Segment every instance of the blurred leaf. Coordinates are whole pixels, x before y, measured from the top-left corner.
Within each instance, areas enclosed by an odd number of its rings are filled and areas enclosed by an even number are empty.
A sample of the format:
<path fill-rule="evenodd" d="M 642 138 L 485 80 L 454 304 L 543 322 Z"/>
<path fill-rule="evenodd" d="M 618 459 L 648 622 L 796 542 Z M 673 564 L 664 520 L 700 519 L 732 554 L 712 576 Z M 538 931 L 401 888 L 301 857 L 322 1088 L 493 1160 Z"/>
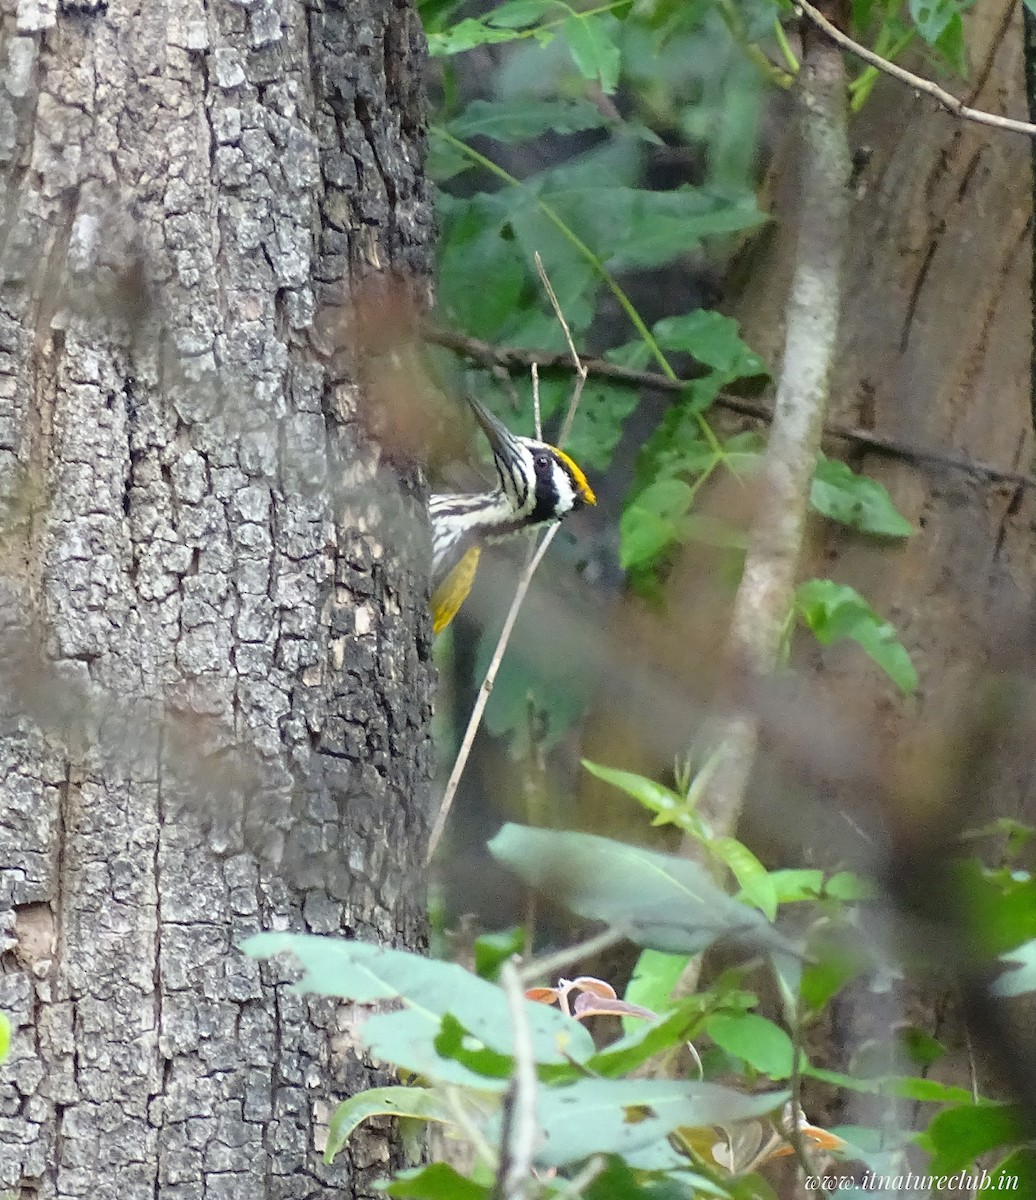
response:
<path fill-rule="evenodd" d="M 448 123 L 447 128 L 458 139 L 466 141 L 475 136 L 482 136 L 509 143 L 530 140 L 550 131 L 565 134 L 603 127 L 613 123 L 597 106 L 584 99 L 568 100 L 515 99 L 503 101 L 475 100 L 458 116 Z"/>
<path fill-rule="evenodd" d="M 1007 997 L 1019 995 L 1036 990 L 1036 940 L 1031 940 L 1001 956 L 1001 960 L 1010 966 L 1010 970 L 1004 972 L 992 985 L 993 994 Z"/>
<path fill-rule="evenodd" d="M 981 1190 L 991 1193 L 998 1192 L 1009 1192 L 1023 1197 L 1027 1192 L 1030 1196 L 1036 1196 L 1036 1151 L 1029 1145 L 1012 1153 L 991 1170 L 989 1181 L 983 1184 Z"/>
<path fill-rule="evenodd" d="M 627 1001 L 641 1005 L 661 1014 L 666 1012 L 672 1005 L 670 993 L 691 959 L 686 955 L 673 955 L 650 949 L 645 949 L 640 952 L 624 994 Z M 634 1022 L 623 1021 L 624 1032 L 636 1032 L 639 1028 Z"/>
<path fill-rule="evenodd" d="M 576 66 L 585 79 L 597 82 L 606 94 L 612 94 L 617 87 L 621 58 L 619 49 L 609 33 L 606 14 L 594 15 L 574 15 L 564 22 L 561 31 Z"/>
<path fill-rule="evenodd" d="M 898 512 L 886 488 L 877 481 L 855 473 L 844 463 L 821 455 L 818 460 L 811 489 L 810 500 L 813 508 L 826 517 L 870 534 L 891 537 L 907 537 L 915 532 L 914 527 Z"/>
<path fill-rule="evenodd" d="M 451 1122 L 454 1118 L 437 1094 L 430 1089 L 414 1086 L 391 1086 L 369 1089 L 359 1093 L 338 1105 L 329 1123 L 327 1144 L 324 1155 L 324 1163 L 331 1163 L 359 1124 L 374 1116 L 410 1117 L 424 1121 Z"/>
<path fill-rule="evenodd" d="M 482 1186 L 461 1175 L 452 1167 L 444 1163 L 433 1163 L 428 1165 L 397 1173 L 391 1181 L 384 1185 L 384 1193 L 402 1200 L 489 1200 L 492 1190 L 490 1186 Z"/>
<path fill-rule="evenodd" d="M 714 1084 L 664 1080 L 584 1079 L 566 1087 L 541 1089 L 537 1096 L 538 1118 L 547 1138 L 536 1156 L 541 1165 L 557 1167 L 579 1162 L 596 1153 L 626 1154 L 664 1140 L 675 1128 L 719 1124 L 761 1116 L 776 1109 L 787 1100 L 787 1092 L 751 1096 Z"/>
<path fill-rule="evenodd" d="M 682 857 L 663 855 L 588 834 L 540 829 L 508 824 L 488 843 L 492 855 L 532 886 L 543 891 L 579 915 L 630 929 L 632 941 L 671 953 L 698 953 L 720 937 L 733 936 L 754 946 L 774 946 L 796 954 L 795 946 L 774 930 L 757 911 L 735 901 L 719 889 L 700 865 Z"/>
<path fill-rule="evenodd" d="M 905 694 L 915 691 L 918 681 L 914 667 L 894 628 L 879 617 L 853 588 L 827 580 L 812 580 L 799 586 L 796 592 L 796 608 L 820 643 L 826 646 L 844 638 L 857 642 L 868 656 L 880 667 Z"/>
<path fill-rule="evenodd" d="M 440 1031 L 440 1019 L 447 1014 L 454 1016 L 469 1033 L 500 1054 L 513 1055 L 513 1032 L 506 998 L 502 990 L 455 964 L 425 959 L 419 955 L 362 942 L 314 935 L 264 933 L 252 936 L 242 943 L 242 950 L 254 957 L 268 958 L 287 950 L 294 955 L 305 970 L 295 989 L 367 1003 L 379 1000 L 400 999 L 417 1013 L 426 1015 L 427 1036 L 432 1043 Z M 591 1037 L 579 1023 L 553 1009 L 527 1001 L 526 1014 L 538 1062 L 580 1061 L 595 1051 Z M 365 1031 L 377 1019 L 401 1014 L 389 1012 L 367 1020 Z"/>
<path fill-rule="evenodd" d="M 827 896 L 848 903 L 875 899 L 877 894 L 874 884 L 870 881 L 850 871 L 840 871 L 829 877 L 825 885 L 824 891 Z"/>
<path fill-rule="evenodd" d="M 614 272 L 661 265 L 694 250 L 705 238 L 735 233 L 759 226 L 766 218 L 748 201 L 735 204 L 722 196 L 689 186 L 667 191 L 611 186 L 572 187 L 560 185 L 569 181 L 554 181 L 554 185 L 540 194 Z"/>
<path fill-rule="evenodd" d="M 536 23 L 551 9 L 558 10 L 564 8 L 555 0 L 509 0 L 491 9 L 484 19 L 494 26 L 504 28 L 525 28 Z"/>
<path fill-rule="evenodd" d="M 610 1044 L 587 1062 L 586 1069 L 604 1077 L 615 1077 L 629 1074 L 655 1056 L 683 1045 L 700 1032 L 705 1017 L 719 1002 L 708 994 L 685 998 L 663 1018 L 652 1022 L 638 1021 L 632 1029 L 618 1041 Z"/>
<path fill-rule="evenodd" d="M 769 368 L 740 338 L 738 322 L 715 311 L 697 310 L 684 316 L 666 318 L 656 323 L 652 331 L 663 349 L 690 353 L 699 362 L 711 367 L 728 381 L 741 377 L 770 376 Z"/>
<path fill-rule="evenodd" d="M 912 18 L 922 37 L 931 45 L 935 45 L 956 16 L 960 20 L 961 4 L 956 0 L 909 0 L 909 10 Z"/>
<path fill-rule="evenodd" d="M 590 378 L 584 388 L 571 433 L 565 449 L 586 470 L 603 472 L 610 466 L 614 452 L 622 436 L 624 420 L 635 410 L 639 401 L 639 391 L 632 386 L 598 381 Z"/>
<path fill-rule="evenodd" d="M 479 936 L 474 942 L 474 962 L 476 974 L 485 979 L 494 980 L 502 964 L 514 956 L 523 953 L 525 946 L 525 932 L 520 926 L 505 931 L 485 933 Z"/>
<path fill-rule="evenodd" d="M 932 1158 L 927 1171 L 934 1175 L 951 1174 L 968 1166 L 979 1156 L 997 1147 L 1014 1145 L 1024 1140 L 1026 1133 L 1026 1124 L 1021 1110 L 1016 1105 L 981 1103 L 951 1108 L 937 1114 L 930 1123 L 926 1131 L 917 1137 L 918 1144 L 931 1152 Z"/>
<path fill-rule="evenodd" d="M 9 1019 L 4 1013 L 0 1012 L 0 1062 L 4 1061 L 9 1052 L 11 1037 L 11 1024 Z"/>
<path fill-rule="evenodd" d="M 707 851 L 731 870 L 742 890 L 742 898 L 758 907 L 771 922 L 776 919 L 777 901 L 775 889 L 764 866 L 749 849 L 736 839 L 724 836 L 712 838 L 705 843 Z"/>
<path fill-rule="evenodd" d="M 921 1068 L 929 1067 L 945 1056 L 947 1050 L 937 1039 L 918 1026 L 909 1025 L 898 1029 L 898 1036 L 911 1062 Z"/>
<path fill-rule="evenodd" d="M 479 194 L 466 201 L 451 200 L 441 205 L 444 218 L 439 250 L 438 292 L 440 305 L 450 323 L 457 325 L 478 337 L 494 338 L 513 315 L 526 282 L 526 265 L 517 246 L 503 234 L 507 212 L 494 197 Z"/>
<path fill-rule="evenodd" d="M 770 872 L 770 878 L 779 904 L 806 901 L 818 899 L 823 891 L 823 872 L 818 869 L 804 868 L 800 869 L 781 869 Z"/>
<path fill-rule="evenodd" d="M 695 495 L 689 484 L 680 479 L 666 478 L 648 485 L 624 511 L 620 520 L 620 535 L 621 541 L 620 562 L 624 569 L 654 562 L 663 551 L 680 539 L 680 519 L 687 513 Z"/>
<path fill-rule="evenodd" d="M 793 1064 L 793 1044 L 786 1032 L 771 1021 L 755 1013 L 746 1012 L 737 1014 L 717 1013 L 707 1020 L 705 1030 L 711 1039 L 726 1052 L 745 1061 L 756 1070 L 773 1078 L 783 1079 L 791 1075 Z"/>
<path fill-rule="evenodd" d="M 672 790 L 648 778 L 638 774 L 608 767 L 584 759 L 580 762 L 588 772 L 597 778 L 617 788 L 636 800 L 651 812 L 668 817 L 676 813 L 687 810 L 686 799 Z"/>

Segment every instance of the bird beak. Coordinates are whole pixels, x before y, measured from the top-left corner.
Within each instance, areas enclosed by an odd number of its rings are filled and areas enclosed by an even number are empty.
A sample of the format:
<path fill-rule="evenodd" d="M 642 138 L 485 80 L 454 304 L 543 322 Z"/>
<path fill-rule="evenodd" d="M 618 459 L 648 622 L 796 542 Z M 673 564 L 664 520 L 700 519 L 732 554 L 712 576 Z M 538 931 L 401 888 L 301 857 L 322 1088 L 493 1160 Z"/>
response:
<path fill-rule="evenodd" d="M 477 399 L 468 396 L 469 403 L 480 426 L 495 453 L 500 455 L 506 459 L 513 457 L 515 438 L 511 431 L 481 404 Z"/>

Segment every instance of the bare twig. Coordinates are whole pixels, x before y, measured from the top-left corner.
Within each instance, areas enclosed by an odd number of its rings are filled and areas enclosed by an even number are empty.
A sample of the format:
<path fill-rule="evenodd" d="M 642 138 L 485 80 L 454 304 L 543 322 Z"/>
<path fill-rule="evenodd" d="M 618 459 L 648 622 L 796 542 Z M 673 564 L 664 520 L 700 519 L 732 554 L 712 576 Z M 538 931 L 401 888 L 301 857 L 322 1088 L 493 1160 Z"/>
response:
<path fill-rule="evenodd" d="M 979 124 L 1036 138 L 1036 124 L 1007 117 L 972 108 L 933 82 L 915 74 L 884 58 L 857 42 L 839 29 L 806 0 L 793 0 L 794 7 L 835 43 L 884 73 L 931 97 L 941 106 L 953 115 Z"/>
<path fill-rule="evenodd" d="M 907 442 L 865 429 L 837 422 L 825 422 L 824 435 L 844 440 L 891 458 L 962 472 L 984 481 L 1003 482 L 1036 490 L 1036 476 Z M 436 328 L 427 328 L 424 333 L 428 340 L 473 360 L 512 372 L 524 372 L 532 365 L 542 368 L 574 370 L 568 356 L 551 351 L 496 345 L 465 335 Z M 584 355 L 579 359 L 589 375 L 661 391 L 676 393 L 682 392 L 690 381 L 688 376 L 674 381 L 657 372 L 636 370 Z M 734 413 L 769 423 L 773 418 L 773 409 L 765 403 L 723 392 L 715 400 L 716 405 Z"/>
<path fill-rule="evenodd" d="M 588 371 L 576 349 L 569 326 L 565 318 L 538 251 L 534 254 L 538 273 L 550 300 L 554 312 L 563 330 L 574 368 L 578 378 L 572 394 L 566 414 L 558 436 L 559 445 L 564 446 L 570 434 L 575 415 L 587 377 Z"/>
<path fill-rule="evenodd" d="M 552 978 L 557 971 L 583 959 L 597 954 L 627 939 L 630 932 L 625 926 L 614 926 L 585 940 L 529 962 L 521 967 L 520 978 L 525 983 L 532 983 L 541 978 Z"/>
<path fill-rule="evenodd" d="M 430 835 L 427 859 L 431 859 L 440 840 L 479 725 L 520 609 L 534 574 L 560 526 L 556 523 L 549 527 L 529 557 L 521 575 L 485 677 L 480 688 Z"/>
<path fill-rule="evenodd" d="M 534 1052 L 521 982 L 515 964 L 509 961 L 501 966 L 500 981 L 506 995 L 514 1036 L 514 1069 L 504 1106 L 499 1164 L 492 1200 L 525 1200 L 532 1180 L 533 1160 L 539 1129 L 536 1116 L 536 1080 Z"/>

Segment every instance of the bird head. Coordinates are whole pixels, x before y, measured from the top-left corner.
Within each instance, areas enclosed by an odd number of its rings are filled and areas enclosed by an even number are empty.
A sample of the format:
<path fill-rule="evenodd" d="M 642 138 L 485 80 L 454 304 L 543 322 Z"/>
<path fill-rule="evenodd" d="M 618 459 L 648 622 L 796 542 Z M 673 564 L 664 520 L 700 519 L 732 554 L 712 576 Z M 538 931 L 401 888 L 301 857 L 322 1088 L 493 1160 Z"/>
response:
<path fill-rule="evenodd" d="M 574 509 L 596 504 L 596 497 L 581 469 L 566 453 L 548 443 L 515 435 L 477 400 L 468 398 L 477 420 L 492 448 L 494 463 L 501 486 L 517 514 L 530 525 L 559 519 Z"/>

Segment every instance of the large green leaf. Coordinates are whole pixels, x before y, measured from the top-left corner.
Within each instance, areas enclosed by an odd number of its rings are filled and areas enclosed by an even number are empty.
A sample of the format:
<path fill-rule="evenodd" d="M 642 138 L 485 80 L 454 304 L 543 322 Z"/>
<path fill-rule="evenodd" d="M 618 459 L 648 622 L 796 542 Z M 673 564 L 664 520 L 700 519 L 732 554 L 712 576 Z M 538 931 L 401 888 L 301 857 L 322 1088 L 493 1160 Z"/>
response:
<path fill-rule="evenodd" d="M 476 135 L 510 143 L 529 140 L 550 131 L 564 134 L 604 127 L 612 122 L 599 107 L 586 100 L 558 100 L 517 99 L 504 101 L 475 100 L 446 127 L 458 139 L 467 140 Z"/>
<path fill-rule="evenodd" d="M 673 1005 L 669 995 L 686 968 L 690 959 L 688 955 L 673 955 L 651 949 L 643 949 L 639 956 L 624 994 L 624 999 L 629 1003 L 645 1007 L 659 1013 L 665 1012 Z M 623 1026 L 627 1033 L 636 1032 L 643 1023 L 627 1017 L 623 1019 Z"/>
<path fill-rule="evenodd" d="M 325 1162 L 330 1163 L 345 1144 L 358 1125 L 373 1116 L 409 1117 L 424 1121 L 451 1122 L 455 1118 L 438 1093 L 430 1089 L 416 1086 L 391 1086 L 369 1089 L 355 1095 L 338 1105 L 329 1123 L 327 1144 L 324 1156 Z"/>
<path fill-rule="evenodd" d="M 241 948 L 254 957 L 269 957 L 289 950 L 303 965 L 304 976 L 296 985 L 298 990 L 340 997 L 360 1003 L 399 999 L 412 1011 L 427 1018 L 429 1034 L 437 1038 L 442 1018 L 450 1013 L 472 1035 L 497 1053 L 513 1056 L 513 1032 L 507 999 L 501 989 L 454 964 L 427 959 L 419 955 L 362 942 L 313 935 L 264 933 L 246 939 Z M 595 1051 L 591 1037 L 580 1023 L 545 1005 L 526 1001 L 527 1018 L 537 1061 L 548 1063 L 582 1061 Z M 368 1025 L 398 1014 L 389 1013 L 368 1020 Z"/>
<path fill-rule="evenodd" d="M 978 1156 L 996 1147 L 1016 1145 L 1025 1139 L 1027 1126 L 1022 1111 L 1016 1105 L 980 1103 L 963 1105 L 945 1110 L 934 1117 L 926 1130 L 918 1139 L 919 1144 L 930 1151 L 933 1157 L 928 1169 L 933 1174 L 951 1174 L 973 1163 Z"/>
<path fill-rule="evenodd" d="M 597 1153 L 627 1154 L 662 1141 L 676 1128 L 708 1126 L 759 1117 L 781 1106 L 789 1096 L 786 1092 L 750 1096 L 716 1084 L 661 1080 L 585 1079 L 564 1087 L 541 1089 L 537 1095 L 538 1120 L 546 1136 L 536 1156 L 542 1165 L 559 1167 L 575 1163 Z"/>
<path fill-rule="evenodd" d="M 460 1174 L 452 1166 L 439 1162 L 398 1173 L 384 1188 L 385 1194 L 405 1200 L 488 1200 L 492 1190 L 489 1186 L 483 1186 Z"/>
<path fill-rule="evenodd" d="M 575 14 L 563 23 L 561 32 L 577 68 L 584 78 L 596 82 L 606 94 L 613 93 L 617 87 L 621 58 L 619 48 L 613 40 L 610 27 L 616 23 L 606 14 L 585 15 Z"/>
<path fill-rule="evenodd" d="M 910 522 L 898 512 L 886 488 L 877 481 L 854 473 L 846 464 L 821 455 L 818 459 L 811 488 L 810 500 L 813 508 L 824 516 L 867 533 L 889 537 L 906 537 L 916 532 Z"/>
<path fill-rule="evenodd" d="M 661 319 L 653 328 L 654 337 L 664 349 L 690 353 L 699 362 L 711 367 L 727 381 L 742 377 L 769 376 L 769 368 L 741 339 L 738 322 L 715 311 L 697 310 L 685 315 Z"/>
<path fill-rule="evenodd" d="M 11 1036 L 11 1026 L 9 1018 L 4 1013 L 0 1012 L 0 1063 L 6 1058 L 9 1052 Z"/>
<path fill-rule="evenodd" d="M 606 1046 L 585 1064 L 587 1070 L 604 1077 L 612 1078 L 628 1074 L 655 1056 L 683 1044 L 697 1036 L 706 1015 L 715 1007 L 716 1001 L 711 995 L 687 997 L 662 1019 L 652 1021 L 641 1018 L 626 1018 L 631 1024 L 636 1019 L 636 1026 L 621 1039 Z"/>
<path fill-rule="evenodd" d="M 880 618 L 854 588 L 828 580 L 813 580 L 798 586 L 795 602 L 796 608 L 820 643 L 827 645 L 846 638 L 857 642 L 868 656 L 885 671 L 902 692 L 909 693 L 917 689 L 918 677 L 909 656 L 892 625 Z"/>
<path fill-rule="evenodd" d="M 760 225 L 766 218 L 749 202 L 734 204 L 728 198 L 691 187 L 662 191 L 612 186 L 560 187 L 555 175 L 541 195 L 613 271 L 659 266 L 693 250 L 706 238 L 739 232 Z"/>
<path fill-rule="evenodd" d="M 588 834 L 531 828 L 508 823 L 488 844 L 493 855 L 527 882 L 584 917 L 628 928 L 634 942 L 672 953 L 699 953 L 720 938 L 731 937 L 755 946 L 777 947 L 795 953 L 795 947 L 770 927 L 757 911 L 739 903 L 720 890 L 700 865 L 682 857 L 665 855 Z"/>
<path fill-rule="evenodd" d="M 715 1043 L 728 1053 L 742 1059 L 756 1070 L 773 1078 L 784 1079 L 791 1075 L 793 1064 L 793 1044 L 785 1031 L 771 1021 L 754 1012 L 718 1013 L 710 1017 L 705 1030 Z"/>

